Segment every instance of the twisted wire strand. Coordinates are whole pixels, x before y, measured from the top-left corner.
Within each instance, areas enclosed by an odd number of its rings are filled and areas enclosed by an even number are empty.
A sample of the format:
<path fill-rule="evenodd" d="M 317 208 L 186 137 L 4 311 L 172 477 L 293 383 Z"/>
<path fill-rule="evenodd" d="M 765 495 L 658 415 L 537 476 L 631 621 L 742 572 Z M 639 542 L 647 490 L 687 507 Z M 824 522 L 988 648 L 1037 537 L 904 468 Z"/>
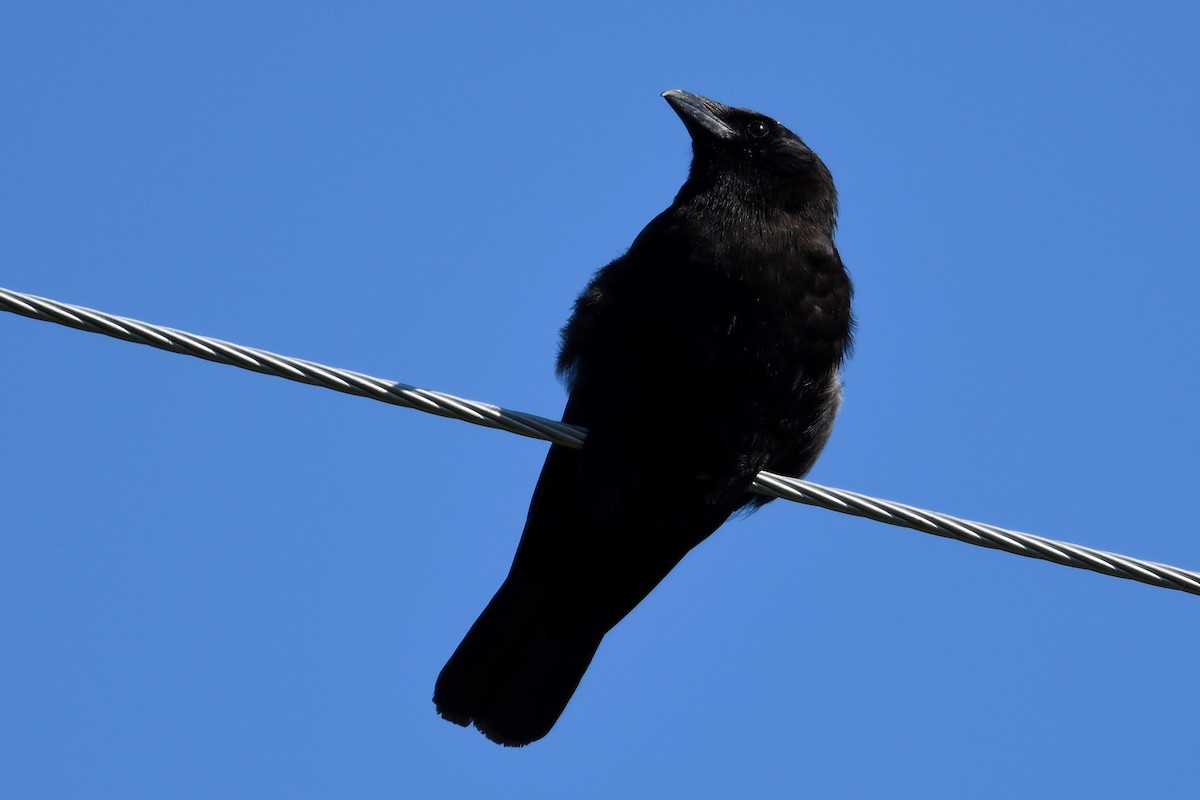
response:
<path fill-rule="evenodd" d="M 0 310 L 186 355 L 493 428 L 578 449 L 587 434 L 583 428 L 533 415 L 287 356 L 109 314 L 79 306 L 0 288 Z M 751 486 L 753 492 L 865 518 L 997 550 L 1157 586 L 1200 595 L 1200 573 L 962 519 L 795 478 L 762 471 Z"/>

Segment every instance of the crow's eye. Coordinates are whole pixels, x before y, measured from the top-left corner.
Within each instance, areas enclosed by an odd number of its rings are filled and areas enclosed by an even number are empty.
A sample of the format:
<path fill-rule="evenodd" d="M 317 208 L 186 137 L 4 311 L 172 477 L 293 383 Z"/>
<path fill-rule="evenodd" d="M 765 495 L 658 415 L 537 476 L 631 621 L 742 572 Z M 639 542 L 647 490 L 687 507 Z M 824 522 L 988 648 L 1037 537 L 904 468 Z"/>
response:
<path fill-rule="evenodd" d="M 760 138 L 767 135 L 769 131 L 768 125 L 764 122 L 760 120 L 754 120 L 748 124 L 747 131 L 752 138 Z"/>

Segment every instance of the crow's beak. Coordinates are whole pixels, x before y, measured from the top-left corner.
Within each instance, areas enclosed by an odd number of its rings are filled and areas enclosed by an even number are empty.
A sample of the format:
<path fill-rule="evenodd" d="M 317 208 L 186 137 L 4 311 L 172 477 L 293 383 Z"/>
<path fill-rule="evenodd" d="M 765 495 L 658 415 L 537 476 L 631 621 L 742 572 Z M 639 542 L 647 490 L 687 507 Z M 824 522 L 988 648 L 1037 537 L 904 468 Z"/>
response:
<path fill-rule="evenodd" d="M 677 89 L 673 89 L 663 92 L 663 96 L 683 121 L 693 139 L 703 136 L 719 139 L 732 139 L 736 133 L 720 116 L 728 107 L 701 96 Z"/>

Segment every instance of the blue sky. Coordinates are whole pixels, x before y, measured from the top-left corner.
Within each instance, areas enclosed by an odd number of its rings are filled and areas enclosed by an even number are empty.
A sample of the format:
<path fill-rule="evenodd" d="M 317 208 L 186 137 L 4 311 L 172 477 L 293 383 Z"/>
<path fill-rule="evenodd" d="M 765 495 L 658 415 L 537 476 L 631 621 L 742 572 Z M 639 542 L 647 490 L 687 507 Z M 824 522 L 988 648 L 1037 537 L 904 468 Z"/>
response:
<path fill-rule="evenodd" d="M 1192 506 L 1200 473 L 1196 226 L 1200 177 L 1200 10 L 1187 3 L 1048 3 L 525 5 L 5 3 L 0 20 L 0 285 L 554 417 L 564 401 L 552 369 L 558 330 L 585 281 L 670 201 L 687 171 L 688 136 L 658 93 L 677 86 L 772 115 L 799 133 L 828 163 L 842 192 L 839 246 L 857 284 L 858 348 L 846 371 L 847 402 L 814 481 L 1188 568 L 1200 568 L 1200 534 Z M 1 314 L 0 793 L 13 797 L 688 797 L 1185 796 L 1196 783 L 1200 599 L 779 502 L 709 538 L 605 643 L 568 710 L 548 739 L 516 752 L 437 719 L 429 699 L 438 670 L 506 573 L 545 448 L 541 443 Z"/>

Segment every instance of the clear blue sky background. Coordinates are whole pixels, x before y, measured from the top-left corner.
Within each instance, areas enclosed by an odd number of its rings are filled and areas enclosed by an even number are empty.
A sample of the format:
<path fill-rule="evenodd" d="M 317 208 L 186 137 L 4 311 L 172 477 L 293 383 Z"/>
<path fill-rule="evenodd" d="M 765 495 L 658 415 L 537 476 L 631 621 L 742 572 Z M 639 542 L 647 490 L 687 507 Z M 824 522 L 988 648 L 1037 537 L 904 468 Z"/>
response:
<path fill-rule="evenodd" d="M 564 398 L 552 372 L 558 330 L 578 289 L 672 199 L 687 170 L 688 136 L 658 93 L 677 86 L 774 115 L 825 158 L 842 190 L 839 246 L 858 286 L 859 342 L 837 431 L 813 480 L 1189 568 L 1200 568 L 1197 221 L 1200 217 L 1200 10 L 1185 2 L 603 4 L 9 3 L 0 8 L 0 285 L 555 417 Z M 784 502 L 714 535 L 607 639 L 569 709 L 547 740 L 515 752 L 437 719 L 429 699 L 436 673 L 507 571 L 545 448 L 542 443 L 0 314 L 0 795 L 7 797 L 1068 797 L 1191 796 L 1197 784 L 1200 598 L 989 551 Z"/>

